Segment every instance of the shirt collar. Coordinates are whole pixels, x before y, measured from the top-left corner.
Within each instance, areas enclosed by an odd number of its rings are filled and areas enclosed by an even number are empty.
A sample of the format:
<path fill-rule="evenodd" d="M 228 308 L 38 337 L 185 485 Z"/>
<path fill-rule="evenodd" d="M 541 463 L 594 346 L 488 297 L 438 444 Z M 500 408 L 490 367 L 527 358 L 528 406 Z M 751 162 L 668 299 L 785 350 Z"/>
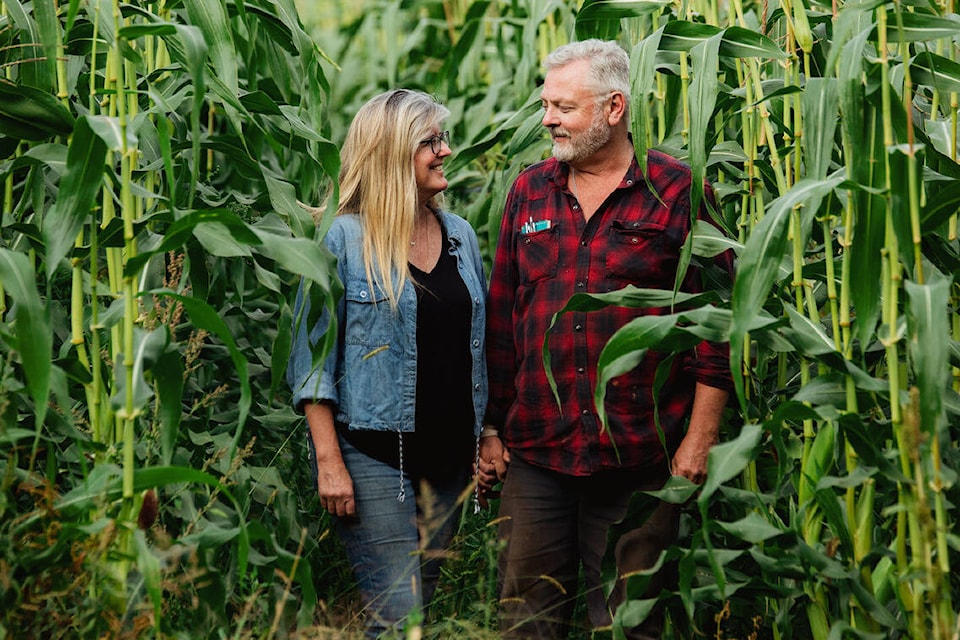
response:
<path fill-rule="evenodd" d="M 547 161 L 553 164 L 550 174 L 549 179 L 554 182 L 559 189 L 570 191 L 570 167 L 568 163 L 559 161 L 552 157 Z M 635 156 L 634 156 L 618 188 L 624 188 L 634 186 L 644 181 L 643 175 L 639 164 Z"/>

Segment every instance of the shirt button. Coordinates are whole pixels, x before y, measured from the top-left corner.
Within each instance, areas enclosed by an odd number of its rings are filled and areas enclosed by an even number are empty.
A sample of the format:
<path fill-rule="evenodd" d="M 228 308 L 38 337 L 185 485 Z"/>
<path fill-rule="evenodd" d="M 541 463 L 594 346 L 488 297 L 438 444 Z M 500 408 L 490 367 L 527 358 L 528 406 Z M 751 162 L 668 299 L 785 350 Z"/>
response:
<path fill-rule="evenodd" d="M 575 210 L 579 209 L 579 205 L 575 203 L 572 208 Z"/>
<path fill-rule="evenodd" d="M 585 373 L 585 368 L 583 367 L 578 367 L 577 372 L 581 374 Z"/>
<path fill-rule="evenodd" d="M 583 330 L 583 329 L 582 325 L 579 324 L 574 326 L 576 332 L 577 331 L 579 332 Z"/>
<path fill-rule="evenodd" d="M 582 409 L 581 414 L 585 416 L 589 415 L 590 412 L 589 409 Z"/>
<path fill-rule="evenodd" d="M 629 179 L 626 181 L 627 185 L 631 185 L 635 182 L 631 179 Z"/>
<path fill-rule="evenodd" d="M 578 287 L 576 288 L 584 288 L 585 285 L 584 282 L 578 282 L 576 286 Z"/>
<path fill-rule="evenodd" d="M 586 245 L 587 247 L 587 243 L 585 240 L 580 242 L 580 245 L 585 247 Z"/>
<path fill-rule="evenodd" d="M 634 237 L 635 238 L 631 238 L 631 242 L 634 244 L 638 244 L 639 243 L 639 239 Z"/>

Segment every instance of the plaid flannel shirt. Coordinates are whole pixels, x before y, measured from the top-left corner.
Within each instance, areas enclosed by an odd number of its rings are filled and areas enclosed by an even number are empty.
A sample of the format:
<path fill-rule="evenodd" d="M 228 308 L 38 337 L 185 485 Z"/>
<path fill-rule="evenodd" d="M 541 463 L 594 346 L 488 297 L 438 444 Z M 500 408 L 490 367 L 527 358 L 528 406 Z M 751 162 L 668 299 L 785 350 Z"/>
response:
<path fill-rule="evenodd" d="M 551 158 L 526 169 L 516 180 L 507 198 L 488 294 L 487 355 L 491 395 L 485 421 L 499 428 L 504 443 L 513 454 L 532 464 L 579 477 L 612 468 L 641 469 L 662 463 L 666 455 L 655 426 L 653 392 L 655 370 L 667 354 L 650 351 L 635 369 L 610 381 L 605 396 L 610 434 L 602 431 L 594 403 L 598 355 L 615 331 L 640 314 L 669 314 L 669 309 L 630 309 L 610 307 L 598 311 L 565 313 L 551 332 L 549 347 L 562 413 L 547 382 L 542 357 L 543 338 L 553 315 L 576 292 L 610 292 L 631 284 L 642 288 L 673 289 L 682 245 L 690 229 L 690 171 L 686 165 L 659 152 L 649 151 L 648 174 L 664 205 L 649 191 L 635 158 L 621 183 L 587 223 L 568 185 L 569 166 Z M 696 382 L 731 390 L 727 346 L 705 342 L 676 357 L 659 399 L 658 415 L 670 452 L 680 443 L 692 404 Z M 701 291 L 700 271 L 692 263 L 680 288 L 688 293 Z M 714 260 L 732 275 L 732 257 L 727 252 Z"/>

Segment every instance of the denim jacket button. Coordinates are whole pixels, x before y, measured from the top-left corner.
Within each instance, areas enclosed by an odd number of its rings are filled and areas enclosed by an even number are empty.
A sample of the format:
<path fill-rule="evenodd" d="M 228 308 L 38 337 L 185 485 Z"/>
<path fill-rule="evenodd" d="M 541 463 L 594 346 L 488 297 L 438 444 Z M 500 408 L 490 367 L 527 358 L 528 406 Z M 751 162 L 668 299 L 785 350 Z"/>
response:
<path fill-rule="evenodd" d="M 359 294 L 360 298 L 366 298 L 367 293 L 365 292 L 367 291 L 360 291 Z"/>
<path fill-rule="evenodd" d="M 474 340 L 473 342 L 473 346 L 476 347 L 477 347 L 480 345 L 480 341 L 478 340 Z"/>

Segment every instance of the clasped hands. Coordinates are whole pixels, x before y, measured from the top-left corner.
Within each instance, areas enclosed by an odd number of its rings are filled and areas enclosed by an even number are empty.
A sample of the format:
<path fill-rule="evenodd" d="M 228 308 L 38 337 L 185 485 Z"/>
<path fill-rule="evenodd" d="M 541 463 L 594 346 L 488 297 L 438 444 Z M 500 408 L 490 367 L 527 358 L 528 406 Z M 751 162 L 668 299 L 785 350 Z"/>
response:
<path fill-rule="evenodd" d="M 478 495 L 480 503 L 485 508 L 488 504 L 488 499 L 499 498 L 499 492 L 495 491 L 494 487 L 505 479 L 510 459 L 510 453 L 504 446 L 498 435 L 493 434 L 485 435 L 480 437 L 478 462 L 475 474 L 479 489 Z"/>

